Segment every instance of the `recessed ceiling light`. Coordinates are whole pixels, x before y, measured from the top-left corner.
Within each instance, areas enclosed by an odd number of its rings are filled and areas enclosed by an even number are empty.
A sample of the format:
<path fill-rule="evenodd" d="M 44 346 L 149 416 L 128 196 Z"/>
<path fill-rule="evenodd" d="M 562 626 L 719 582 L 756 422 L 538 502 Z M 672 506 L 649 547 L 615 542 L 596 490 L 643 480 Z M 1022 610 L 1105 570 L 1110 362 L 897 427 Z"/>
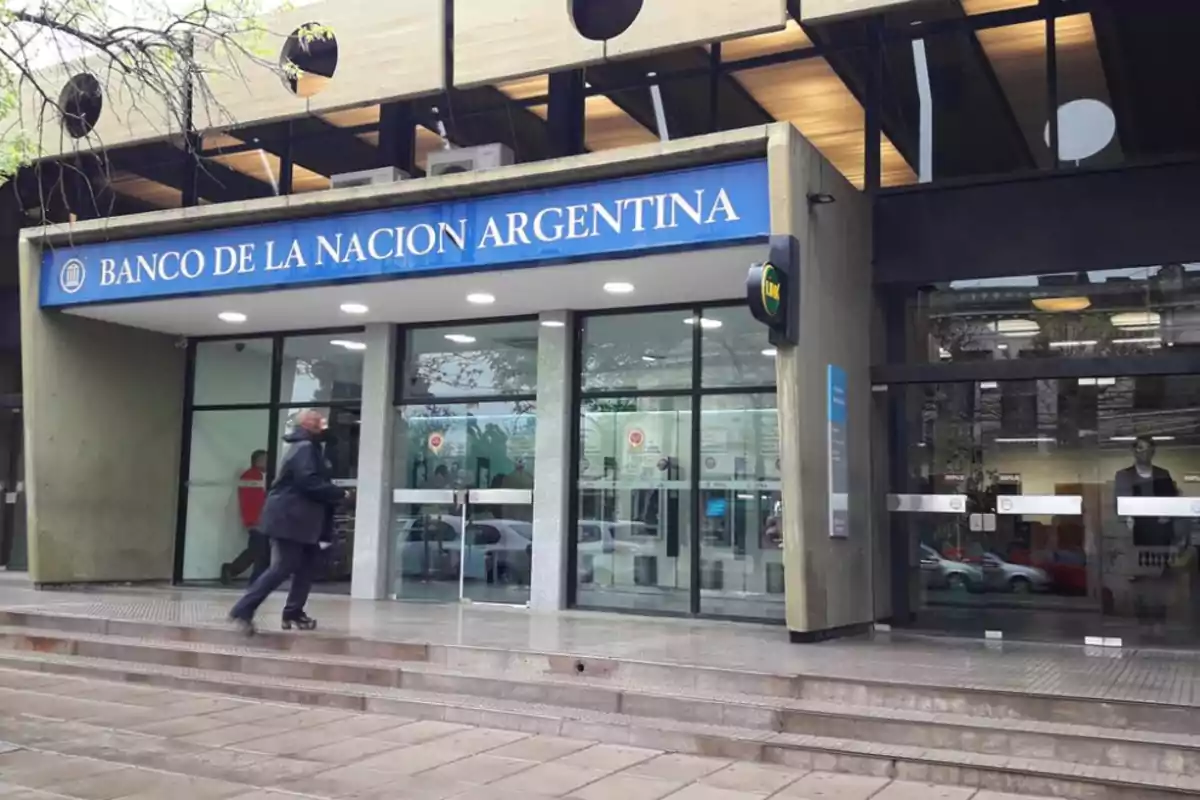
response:
<path fill-rule="evenodd" d="M 564 328 L 566 323 L 560 320 L 541 320 L 541 326 L 551 328 Z"/>
<path fill-rule="evenodd" d="M 1159 327 L 1162 321 L 1161 316 L 1158 312 L 1150 311 L 1135 311 L 1133 312 L 1124 312 L 1113 314 L 1110 318 L 1111 324 L 1115 327 L 1129 329 L 1150 329 Z"/>
<path fill-rule="evenodd" d="M 463 334 L 451 333 L 444 336 L 445 339 L 457 344 L 468 344 L 476 342 L 476 337 Z"/>
<path fill-rule="evenodd" d="M 1083 296 L 1076 297 L 1052 297 L 1036 298 L 1032 300 L 1032 304 L 1039 310 L 1050 313 L 1073 312 L 1085 310 L 1091 306 L 1090 298 Z"/>
<path fill-rule="evenodd" d="M 342 347 L 348 350 L 359 351 L 363 351 L 367 349 L 367 344 L 361 341 L 349 340 L 331 340 L 330 344 Z"/>
<path fill-rule="evenodd" d="M 1153 441 L 1173 441 L 1177 438 L 1172 435 L 1155 435 L 1151 437 Z"/>
<path fill-rule="evenodd" d="M 243 323 L 247 321 L 247 317 L 244 313 L 231 311 L 218 313 L 218 318 L 226 323 L 237 324 Z"/>
<path fill-rule="evenodd" d="M 495 302 L 495 296 L 487 293 L 472 293 L 467 295 L 466 299 L 469 303 L 481 305 L 487 305 Z"/>
<path fill-rule="evenodd" d="M 340 309 L 343 313 L 357 315 L 365 314 L 369 312 L 368 306 L 360 303 L 343 303 L 340 307 Z"/>
<path fill-rule="evenodd" d="M 697 319 L 702 329 L 716 329 L 723 326 L 723 322 L 712 318 L 701 317 Z M 698 322 L 696 317 L 689 317 L 684 320 L 685 324 L 694 325 Z"/>
<path fill-rule="evenodd" d="M 608 282 L 603 285 L 604 291 L 611 294 L 625 294 L 632 293 L 635 288 L 632 283 L 624 282 Z"/>
<path fill-rule="evenodd" d="M 762 355 L 769 357 L 773 357 L 777 356 L 777 348 L 766 348 L 761 351 Z"/>
<path fill-rule="evenodd" d="M 651 355 L 643 355 L 641 358 L 644 362 L 648 362 L 652 363 L 657 361 L 658 357 Z"/>

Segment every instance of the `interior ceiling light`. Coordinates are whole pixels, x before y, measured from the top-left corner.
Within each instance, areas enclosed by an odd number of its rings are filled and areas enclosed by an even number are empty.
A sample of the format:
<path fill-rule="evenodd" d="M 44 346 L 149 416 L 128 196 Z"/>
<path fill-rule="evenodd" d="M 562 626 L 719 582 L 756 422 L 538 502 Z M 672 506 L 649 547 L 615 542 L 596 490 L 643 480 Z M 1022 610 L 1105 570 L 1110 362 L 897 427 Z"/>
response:
<path fill-rule="evenodd" d="M 762 355 L 768 357 L 777 357 L 777 348 L 766 348 L 761 351 Z"/>
<path fill-rule="evenodd" d="M 1001 319 L 992 324 L 993 330 L 998 333 L 1004 335 L 1019 335 L 1034 334 L 1039 332 L 1040 328 L 1037 322 L 1031 319 L 1019 318 L 1014 319 Z"/>
<path fill-rule="evenodd" d="M 330 344 L 354 351 L 363 351 L 367 349 L 366 343 L 360 341 L 350 340 L 331 340 Z"/>
<path fill-rule="evenodd" d="M 226 311 L 218 314 L 218 319 L 224 322 L 234 324 L 238 324 L 246 322 L 248 318 L 244 313 L 231 311 Z"/>
<path fill-rule="evenodd" d="M 541 326 L 549 328 L 561 328 L 565 327 L 565 322 L 558 320 L 541 320 Z"/>
<path fill-rule="evenodd" d="M 1158 312 L 1148 311 L 1136 311 L 1132 312 L 1123 312 L 1111 315 L 1110 322 L 1115 327 L 1129 329 L 1147 329 L 1160 327 L 1161 321 L 1161 316 Z"/>
<path fill-rule="evenodd" d="M 697 324 L 698 321 L 702 329 L 717 329 L 723 326 L 723 322 L 716 319 L 701 317 L 689 317 L 684 320 L 685 324 L 693 325 Z"/>
<path fill-rule="evenodd" d="M 608 282 L 603 285 L 603 290 L 610 294 L 625 294 L 632 293 L 635 288 L 632 283 L 624 282 Z"/>
<path fill-rule="evenodd" d="M 1045 312 L 1054 313 L 1075 312 L 1084 310 L 1092 306 L 1089 297 L 1079 296 L 1077 297 L 1057 297 L 1035 298 L 1032 302 L 1037 309 Z"/>
<path fill-rule="evenodd" d="M 1065 340 L 1061 341 L 1053 341 L 1049 342 L 1049 347 L 1062 349 L 1063 348 L 1088 347 L 1093 347 L 1098 344 L 1098 340 Z"/>
<path fill-rule="evenodd" d="M 488 305 L 495 302 L 495 296 L 487 293 L 472 293 L 467 295 L 466 300 L 470 303 L 480 305 Z"/>
<path fill-rule="evenodd" d="M 340 307 L 340 309 L 343 313 L 355 315 L 361 315 L 369 312 L 368 306 L 358 303 L 343 303 Z"/>
<path fill-rule="evenodd" d="M 476 338 L 473 336 L 455 333 L 454 333 L 444 335 L 445 339 L 457 344 L 470 344 L 476 342 Z"/>

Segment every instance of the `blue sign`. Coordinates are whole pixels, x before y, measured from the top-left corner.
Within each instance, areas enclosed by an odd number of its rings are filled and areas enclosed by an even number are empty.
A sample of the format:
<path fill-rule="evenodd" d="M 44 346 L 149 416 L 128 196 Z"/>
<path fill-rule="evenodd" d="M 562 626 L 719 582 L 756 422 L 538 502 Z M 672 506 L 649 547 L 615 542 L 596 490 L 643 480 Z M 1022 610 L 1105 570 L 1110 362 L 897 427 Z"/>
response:
<path fill-rule="evenodd" d="M 759 239 L 770 234 L 766 161 L 754 160 L 617 180 L 446 202 L 49 250 L 43 256 L 40 297 L 43 308 L 197 294 L 293 287 L 328 282 L 402 278 L 414 274 L 485 269 Z"/>
<path fill-rule="evenodd" d="M 849 534 L 849 485 L 847 441 L 846 372 L 841 368 L 832 364 L 827 366 L 828 406 L 828 468 L 829 490 L 829 537 L 834 538 L 847 538 Z"/>

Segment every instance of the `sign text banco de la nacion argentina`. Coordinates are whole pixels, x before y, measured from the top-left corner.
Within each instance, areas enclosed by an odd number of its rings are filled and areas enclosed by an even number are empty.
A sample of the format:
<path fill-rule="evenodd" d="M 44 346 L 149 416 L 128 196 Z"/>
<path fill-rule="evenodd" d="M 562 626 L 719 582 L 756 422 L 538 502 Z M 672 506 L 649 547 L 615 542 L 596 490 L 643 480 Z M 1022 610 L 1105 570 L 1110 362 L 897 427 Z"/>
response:
<path fill-rule="evenodd" d="M 770 231 L 765 161 L 750 161 L 627 179 L 439 203 L 50 250 L 43 257 L 40 304 L 46 307 L 291 286 L 320 282 L 395 277 L 441 270 L 465 270 L 746 240 L 764 236 Z"/>

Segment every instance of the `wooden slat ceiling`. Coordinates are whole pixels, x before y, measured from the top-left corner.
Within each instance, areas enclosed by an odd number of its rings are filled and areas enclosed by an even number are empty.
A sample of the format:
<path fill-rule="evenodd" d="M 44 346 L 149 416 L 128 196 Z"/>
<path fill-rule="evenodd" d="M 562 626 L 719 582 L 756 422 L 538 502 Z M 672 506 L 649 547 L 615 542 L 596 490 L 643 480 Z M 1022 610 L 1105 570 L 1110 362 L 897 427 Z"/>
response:
<path fill-rule="evenodd" d="M 962 5 L 967 14 L 971 15 L 988 13 L 1038 5 L 1038 0 L 961 0 Z"/>
<path fill-rule="evenodd" d="M 604 95 L 591 95 L 585 99 L 585 146 L 590 152 L 595 152 L 657 141 L 657 136 L 640 124 Z M 547 96 L 549 89 L 547 75 L 541 75 L 501 84 L 496 87 L 512 100 L 518 101 Z M 547 119 L 548 109 L 546 105 L 529 106 L 530 111 L 543 119 Z"/>
<path fill-rule="evenodd" d="M 745 71 L 733 75 L 754 98 L 773 117 L 793 123 L 854 185 L 863 187 L 864 110 L 823 59 L 810 59 Z M 627 114 L 604 95 L 587 97 L 585 143 L 590 151 L 606 150 L 657 141 L 657 136 Z M 810 47 L 811 41 L 793 20 L 781 31 L 723 41 L 722 60 L 734 61 Z M 277 185 L 279 158 L 264 150 L 216 155 L 213 160 L 270 184 Z M 179 204 L 179 191 L 143 179 L 125 175 L 118 189 L 139 199 L 166 207 Z M 883 150 L 883 182 L 885 186 L 914 182 L 916 175 L 886 138 Z M 502 83 L 496 87 L 512 100 L 520 101 L 548 95 L 548 76 L 543 75 Z M 378 124 L 380 112 L 378 104 L 322 114 L 327 123 L 343 127 Z M 295 165 L 292 184 L 297 193 L 328 188 L 328 177 Z M 429 152 L 445 145 L 437 134 L 419 126 L 417 136 L 417 164 L 423 165 Z M 1026 0 L 962 0 L 971 14 L 1028 4 Z M 234 147 L 241 141 L 227 134 L 206 135 L 205 148 Z M 530 111 L 545 120 L 548 107 L 540 105 L 530 107 Z M 359 134 L 363 140 L 377 146 L 378 133 Z"/>
<path fill-rule="evenodd" d="M 1051 154 L 1045 140 L 1048 101 L 1046 75 L 1045 22 L 1038 21 L 978 31 L 977 36 L 1026 139 L 1040 166 L 1049 166 Z M 1056 34 L 1060 104 L 1081 98 L 1092 98 L 1112 106 L 1090 14 L 1078 14 L 1056 20 Z M 1119 141 L 1109 146 L 1119 151 Z"/>
<path fill-rule="evenodd" d="M 734 76 L 767 112 L 779 120 L 791 122 L 852 184 L 861 189 L 864 185 L 865 165 L 865 113 L 861 105 L 823 58 L 810 59 L 737 72 Z M 916 179 L 912 169 L 885 135 L 882 150 L 882 186 L 912 184 Z"/>

